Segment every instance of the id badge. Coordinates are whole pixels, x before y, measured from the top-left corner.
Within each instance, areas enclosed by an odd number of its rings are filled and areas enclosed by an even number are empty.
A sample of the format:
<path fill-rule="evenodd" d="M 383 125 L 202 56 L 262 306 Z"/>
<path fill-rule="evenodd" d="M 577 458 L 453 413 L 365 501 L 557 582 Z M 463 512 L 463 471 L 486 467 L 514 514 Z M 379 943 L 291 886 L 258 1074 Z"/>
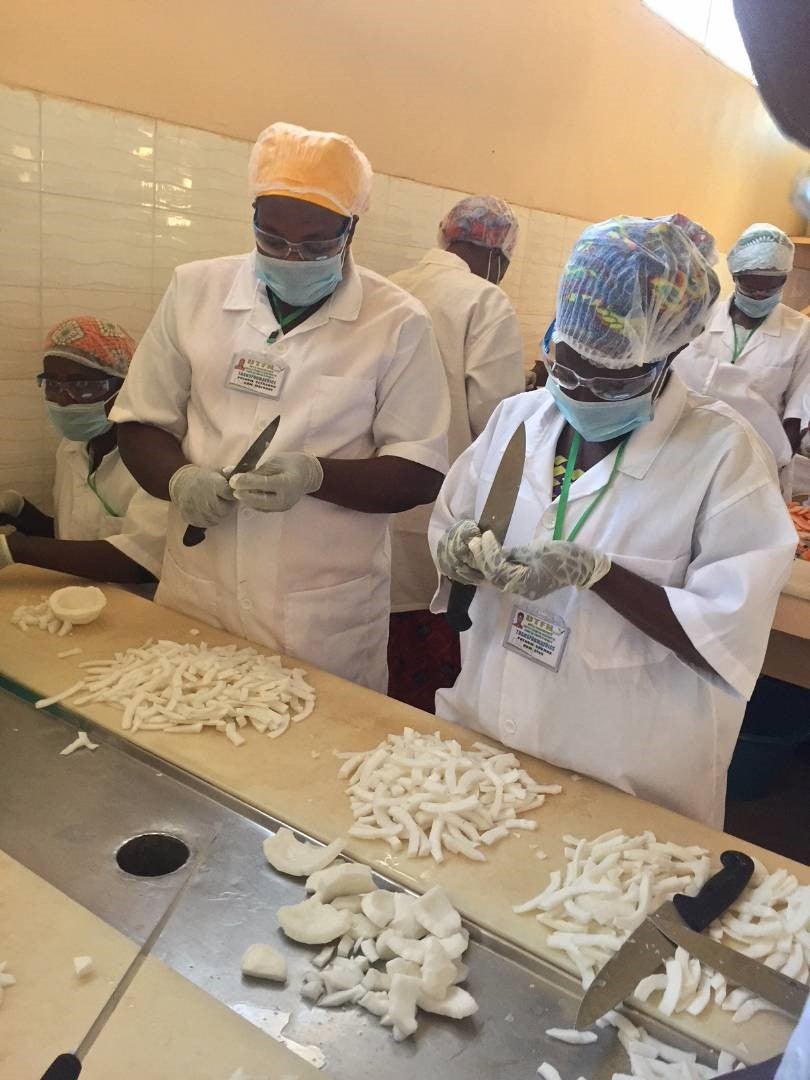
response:
<path fill-rule="evenodd" d="M 275 399 L 280 396 L 288 371 L 287 365 L 262 352 L 241 351 L 234 354 L 229 372 L 225 382 L 226 387 L 261 396 Z"/>
<path fill-rule="evenodd" d="M 555 672 L 559 671 L 570 631 L 570 629 L 560 616 L 530 611 L 515 605 L 512 612 L 509 626 L 503 643 L 505 648 Z"/>

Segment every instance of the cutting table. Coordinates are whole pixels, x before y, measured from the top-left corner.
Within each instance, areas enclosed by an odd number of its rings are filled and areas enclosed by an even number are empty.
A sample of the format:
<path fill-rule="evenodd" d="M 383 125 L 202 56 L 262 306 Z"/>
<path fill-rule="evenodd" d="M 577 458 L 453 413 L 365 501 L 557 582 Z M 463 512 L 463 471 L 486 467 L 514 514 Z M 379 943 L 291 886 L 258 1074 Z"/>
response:
<path fill-rule="evenodd" d="M 388 734 L 408 726 L 469 742 L 470 733 L 328 674 L 310 669 L 307 677 L 317 691 L 318 705 L 312 716 L 275 741 L 249 732 L 247 745 L 238 749 L 213 730 L 197 736 L 122 732 L 118 710 L 105 706 L 87 706 L 70 714 L 70 722 L 107 735 L 111 744 L 145 760 L 166 762 L 166 767 L 258 820 L 283 821 L 314 838 L 327 841 L 346 834 L 352 820 L 333 751 L 369 750 Z M 544 972 L 560 971 L 560 955 L 546 946 L 544 931 L 531 916 L 513 914 L 512 906 L 542 891 L 550 871 L 564 865 L 563 834 L 591 837 L 617 826 L 632 834 L 651 828 L 659 838 L 708 848 L 714 856 L 731 846 L 750 852 L 772 870 L 783 865 L 801 881 L 810 884 L 810 869 L 588 779 L 579 779 L 542 762 L 524 757 L 523 764 L 540 783 L 561 783 L 565 793 L 548 799 L 544 807 L 533 813 L 538 829 L 495 845 L 484 864 L 452 857 L 439 867 L 430 860 L 412 860 L 378 842 L 351 840 L 346 853 L 369 864 L 390 883 L 418 892 L 440 882 L 486 947 L 540 975 L 530 986 L 539 985 Z M 16 605 L 37 602 L 69 579 L 23 566 L 4 571 L 0 603 L 0 669 L 15 692 L 33 697 L 50 696 L 68 687 L 80 677 L 79 661 L 102 658 L 151 638 L 224 644 L 239 639 L 152 604 L 121 589 L 104 586 L 109 603 L 96 623 L 77 629 L 65 640 L 36 631 L 21 632 L 7 620 Z M 714 1009 L 698 1019 L 675 1017 L 671 1027 L 706 1045 L 726 1049 L 750 1061 L 760 1060 L 783 1048 L 789 1023 L 774 1014 L 760 1014 L 741 1029 L 730 1022 L 729 1014 Z M 79 656 L 58 660 L 57 653 L 73 646 L 83 649 Z M 414 1054 L 414 1046 L 404 1049 L 390 1045 L 390 1054 Z M 541 848 L 549 858 L 541 862 L 533 856 Z M 487 1055 L 486 1039 L 479 1044 L 480 1053 Z"/>

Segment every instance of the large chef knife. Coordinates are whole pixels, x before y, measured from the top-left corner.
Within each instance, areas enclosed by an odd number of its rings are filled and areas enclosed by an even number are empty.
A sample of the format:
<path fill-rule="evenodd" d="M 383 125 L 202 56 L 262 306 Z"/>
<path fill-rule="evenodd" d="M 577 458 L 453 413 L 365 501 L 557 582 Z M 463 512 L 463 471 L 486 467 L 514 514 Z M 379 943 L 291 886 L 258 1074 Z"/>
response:
<path fill-rule="evenodd" d="M 218 834 L 214 833 L 206 845 L 199 850 L 182 884 L 115 986 L 112 992 L 74 1052 L 60 1054 L 51 1064 L 40 1080 L 77 1080 L 81 1072 L 84 1059 L 132 982 L 155 943 L 179 905 L 181 900 L 196 874 L 203 860 L 214 844 Z"/>
<path fill-rule="evenodd" d="M 671 942 L 684 948 L 692 955 L 726 977 L 729 982 L 746 987 L 796 1018 L 800 1016 L 810 993 L 810 988 L 767 966 L 717 942 L 709 936 L 694 932 L 669 911 L 660 909 L 649 917 L 655 925 Z"/>
<path fill-rule="evenodd" d="M 506 536 L 522 478 L 525 460 L 526 432 L 522 421 L 509 440 L 496 472 L 478 525 L 482 533 L 488 530 L 492 532 L 501 545 Z M 453 581 L 451 587 L 447 610 L 445 616 L 452 629 L 458 632 L 468 630 L 472 625 L 468 612 L 476 590 L 476 586 Z"/>
<path fill-rule="evenodd" d="M 232 471 L 231 475 L 252 471 L 258 463 L 275 435 L 280 422 L 280 415 L 269 423 L 250 446 Z M 188 547 L 195 546 L 203 541 L 206 535 L 205 528 L 192 525 L 188 525 L 183 536 L 183 545 Z"/>
<path fill-rule="evenodd" d="M 650 916 L 629 936 L 618 951 L 604 966 L 588 988 L 579 1008 L 575 1027 L 580 1030 L 586 1028 L 612 1008 L 630 996 L 641 979 L 651 974 L 675 955 L 676 945 L 664 935 Z M 754 862 L 742 852 L 726 851 L 721 856 L 722 869 L 707 881 L 696 897 L 678 894 L 656 912 L 685 924 L 699 935 L 737 899 L 746 887 L 754 871 Z"/>

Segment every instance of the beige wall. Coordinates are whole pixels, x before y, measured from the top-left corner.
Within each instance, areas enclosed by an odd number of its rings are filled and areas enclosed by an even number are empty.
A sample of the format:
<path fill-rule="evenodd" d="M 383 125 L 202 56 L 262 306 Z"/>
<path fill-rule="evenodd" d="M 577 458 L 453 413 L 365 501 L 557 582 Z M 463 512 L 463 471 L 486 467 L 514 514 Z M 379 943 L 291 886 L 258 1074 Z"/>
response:
<path fill-rule="evenodd" d="M 714 230 L 723 249 L 751 219 L 769 219 L 792 232 L 800 227 L 786 200 L 790 182 L 805 154 L 783 140 L 760 104 L 755 89 L 644 8 L 639 0 L 356 0 L 29 0 L 11 5 L 3 20 L 0 81 L 249 139 L 274 118 L 345 131 L 357 139 L 379 171 L 444 187 L 494 192 L 520 204 L 592 221 L 620 212 L 655 214 L 680 209 Z"/>

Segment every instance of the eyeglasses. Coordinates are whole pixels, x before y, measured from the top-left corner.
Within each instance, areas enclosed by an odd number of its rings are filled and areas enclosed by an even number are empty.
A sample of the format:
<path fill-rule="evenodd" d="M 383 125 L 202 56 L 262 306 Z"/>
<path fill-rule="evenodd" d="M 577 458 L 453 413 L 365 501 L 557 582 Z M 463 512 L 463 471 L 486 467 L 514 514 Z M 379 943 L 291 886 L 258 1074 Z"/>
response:
<path fill-rule="evenodd" d="M 261 252 L 273 258 L 286 259 L 293 254 L 303 261 L 319 261 L 341 254 L 347 244 L 351 227 L 351 219 L 340 235 L 332 239 L 306 241 L 299 243 L 291 242 L 284 238 L 260 229 L 254 217 L 253 228 L 257 244 Z"/>
<path fill-rule="evenodd" d="M 41 373 L 36 376 L 37 385 L 45 391 L 46 395 L 53 396 L 65 396 L 78 403 L 84 403 L 105 399 L 123 384 L 123 380 L 117 377 L 109 376 L 101 376 L 92 378 L 58 379 Z"/>
<path fill-rule="evenodd" d="M 544 355 L 543 360 L 548 372 L 563 389 L 570 390 L 582 387 L 588 390 L 600 399 L 612 401 L 629 399 L 642 393 L 654 385 L 663 365 L 663 361 L 656 362 L 642 375 L 627 377 L 583 377 L 572 369 L 558 362 L 555 356 L 556 347 L 552 337 L 554 326 L 553 322 L 544 336 L 542 346 Z"/>

